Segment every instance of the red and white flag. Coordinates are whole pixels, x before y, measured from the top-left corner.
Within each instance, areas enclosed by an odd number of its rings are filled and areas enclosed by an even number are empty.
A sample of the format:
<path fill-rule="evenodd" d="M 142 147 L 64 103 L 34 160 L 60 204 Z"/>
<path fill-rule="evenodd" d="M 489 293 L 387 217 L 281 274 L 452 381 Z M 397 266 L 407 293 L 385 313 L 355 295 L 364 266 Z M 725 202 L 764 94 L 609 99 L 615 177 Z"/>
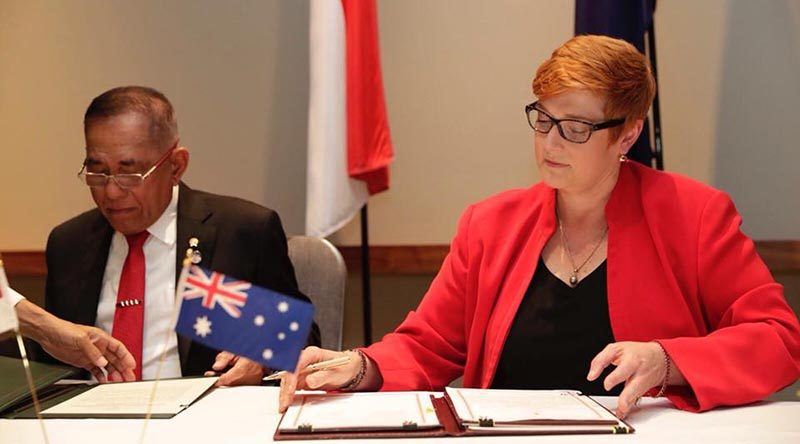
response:
<path fill-rule="evenodd" d="M 0 258 L 0 333 L 3 333 L 9 330 L 18 330 L 18 321 L 15 310 L 10 298 L 11 296 L 11 292 L 4 269 L 2 260 Z"/>
<path fill-rule="evenodd" d="M 310 18 L 310 100 L 309 107 L 306 234 L 313 236 L 327 236 L 341 228 L 357 213 L 371 195 L 389 189 L 389 165 L 394 158 L 383 91 L 377 31 L 377 8 L 374 0 L 312 0 Z"/>

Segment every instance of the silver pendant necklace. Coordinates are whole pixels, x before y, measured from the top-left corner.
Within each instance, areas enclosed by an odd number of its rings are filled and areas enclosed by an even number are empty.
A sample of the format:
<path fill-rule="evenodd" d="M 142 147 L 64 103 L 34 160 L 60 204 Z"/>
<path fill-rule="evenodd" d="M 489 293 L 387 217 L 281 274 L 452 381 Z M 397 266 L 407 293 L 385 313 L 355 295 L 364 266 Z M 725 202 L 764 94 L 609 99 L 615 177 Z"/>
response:
<path fill-rule="evenodd" d="M 578 273 L 588 262 L 594 255 L 605 238 L 608 232 L 608 228 L 607 225 L 601 237 L 592 250 L 588 257 L 578 266 L 577 266 L 571 251 L 568 246 L 568 241 L 560 218 L 557 213 L 558 223 L 562 245 L 568 255 L 573 271 L 568 280 L 570 286 L 574 288 L 578 283 Z"/>

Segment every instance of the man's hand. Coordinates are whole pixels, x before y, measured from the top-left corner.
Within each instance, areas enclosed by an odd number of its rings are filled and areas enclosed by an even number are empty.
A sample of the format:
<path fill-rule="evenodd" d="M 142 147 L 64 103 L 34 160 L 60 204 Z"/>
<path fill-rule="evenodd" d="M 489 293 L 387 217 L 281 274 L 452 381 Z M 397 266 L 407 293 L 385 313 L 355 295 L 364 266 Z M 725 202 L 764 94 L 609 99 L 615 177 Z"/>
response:
<path fill-rule="evenodd" d="M 16 306 L 22 333 L 39 343 L 50 355 L 67 364 L 89 370 L 99 382 L 116 381 L 135 381 L 134 371 L 136 364 L 135 359 L 121 342 L 95 327 L 76 324 L 59 318 L 45 311 L 27 300 L 22 300 Z M 103 367 L 108 372 L 108 379 L 103 372 Z"/>
<path fill-rule="evenodd" d="M 260 384 L 264 375 L 264 370 L 261 365 L 245 358 L 234 355 L 231 353 L 222 351 L 217 356 L 215 362 L 212 366 L 213 371 L 206 371 L 205 376 L 211 376 L 223 372 L 215 385 L 219 386 L 256 385 Z"/>
<path fill-rule="evenodd" d="M 99 382 L 135 381 L 134 371 L 136 364 L 133 357 L 122 343 L 98 328 L 70 323 L 65 320 L 62 325 L 58 327 L 54 334 L 49 334 L 40 344 L 50 355 L 63 362 L 89 370 Z M 109 375 L 107 379 L 102 370 L 104 367 Z"/>
<path fill-rule="evenodd" d="M 609 390 L 620 383 L 624 383 L 624 387 L 618 399 L 618 404 L 615 414 L 622 419 L 630 413 L 639 399 L 651 388 L 660 387 L 667 373 L 667 362 L 664 356 L 664 351 L 657 342 L 620 342 L 607 345 L 592 361 L 587 379 L 592 381 L 599 377 L 603 370 L 611 364 L 617 367 L 606 377 L 603 383 L 605 389 Z M 670 371 L 670 380 L 666 382 L 672 385 L 678 385 L 685 384 L 685 380 L 678 370 L 673 365 Z"/>

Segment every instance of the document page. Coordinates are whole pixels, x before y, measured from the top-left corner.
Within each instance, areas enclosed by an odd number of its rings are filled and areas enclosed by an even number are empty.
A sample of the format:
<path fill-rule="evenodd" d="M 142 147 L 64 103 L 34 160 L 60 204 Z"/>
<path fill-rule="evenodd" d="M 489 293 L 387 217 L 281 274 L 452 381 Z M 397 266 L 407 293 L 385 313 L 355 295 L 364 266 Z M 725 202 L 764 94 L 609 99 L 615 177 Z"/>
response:
<path fill-rule="evenodd" d="M 279 431 L 289 433 L 294 432 L 311 433 L 319 431 L 399 430 L 406 429 L 418 429 L 440 427 L 439 422 L 430 399 L 431 392 L 386 392 L 382 393 L 342 393 L 297 395 L 294 402 L 288 409 L 279 426 Z"/>
<path fill-rule="evenodd" d="M 122 417 L 131 418 L 144 417 L 147 413 L 152 391 L 155 381 L 140 381 L 136 382 L 99 384 L 93 388 L 42 412 L 44 417 L 80 417 L 84 418 L 93 417 L 103 418 Z M 218 378 L 204 378 L 168 379 L 158 382 L 154 399 L 152 404 L 151 413 L 154 417 L 171 417 L 186 408 L 212 387 Z"/>
<path fill-rule="evenodd" d="M 525 424 L 548 423 L 566 423 L 577 422 L 587 424 L 617 424 L 618 420 L 612 414 L 590 399 L 575 391 L 559 390 L 498 390 L 451 388 L 447 387 L 446 391 L 453 404 L 457 415 L 464 424 L 479 423 L 482 418 L 490 419 L 496 424 L 510 423 Z"/>

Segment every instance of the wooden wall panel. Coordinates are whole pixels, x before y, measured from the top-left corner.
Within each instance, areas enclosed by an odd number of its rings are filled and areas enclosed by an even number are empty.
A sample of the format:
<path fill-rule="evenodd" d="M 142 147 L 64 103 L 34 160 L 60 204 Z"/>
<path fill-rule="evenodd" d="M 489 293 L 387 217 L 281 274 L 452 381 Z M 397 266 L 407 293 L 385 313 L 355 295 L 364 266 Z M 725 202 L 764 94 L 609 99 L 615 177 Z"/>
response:
<path fill-rule="evenodd" d="M 371 272 L 378 274 L 433 274 L 437 272 L 449 250 L 448 245 L 405 245 L 401 246 L 372 246 L 370 251 Z M 756 241 L 757 250 L 767 265 L 773 273 L 800 272 L 800 240 L 768 240 L 766 241 Z M 43 251 L 13 251 L 3 253 L 6 271 L 9 276 L 46 276 L 46 265 Z M 359 273 L 361 268 L 360 246 L 343 246 L 339 248 L 343 255 L 348 269 L 352 273 Z"/>

